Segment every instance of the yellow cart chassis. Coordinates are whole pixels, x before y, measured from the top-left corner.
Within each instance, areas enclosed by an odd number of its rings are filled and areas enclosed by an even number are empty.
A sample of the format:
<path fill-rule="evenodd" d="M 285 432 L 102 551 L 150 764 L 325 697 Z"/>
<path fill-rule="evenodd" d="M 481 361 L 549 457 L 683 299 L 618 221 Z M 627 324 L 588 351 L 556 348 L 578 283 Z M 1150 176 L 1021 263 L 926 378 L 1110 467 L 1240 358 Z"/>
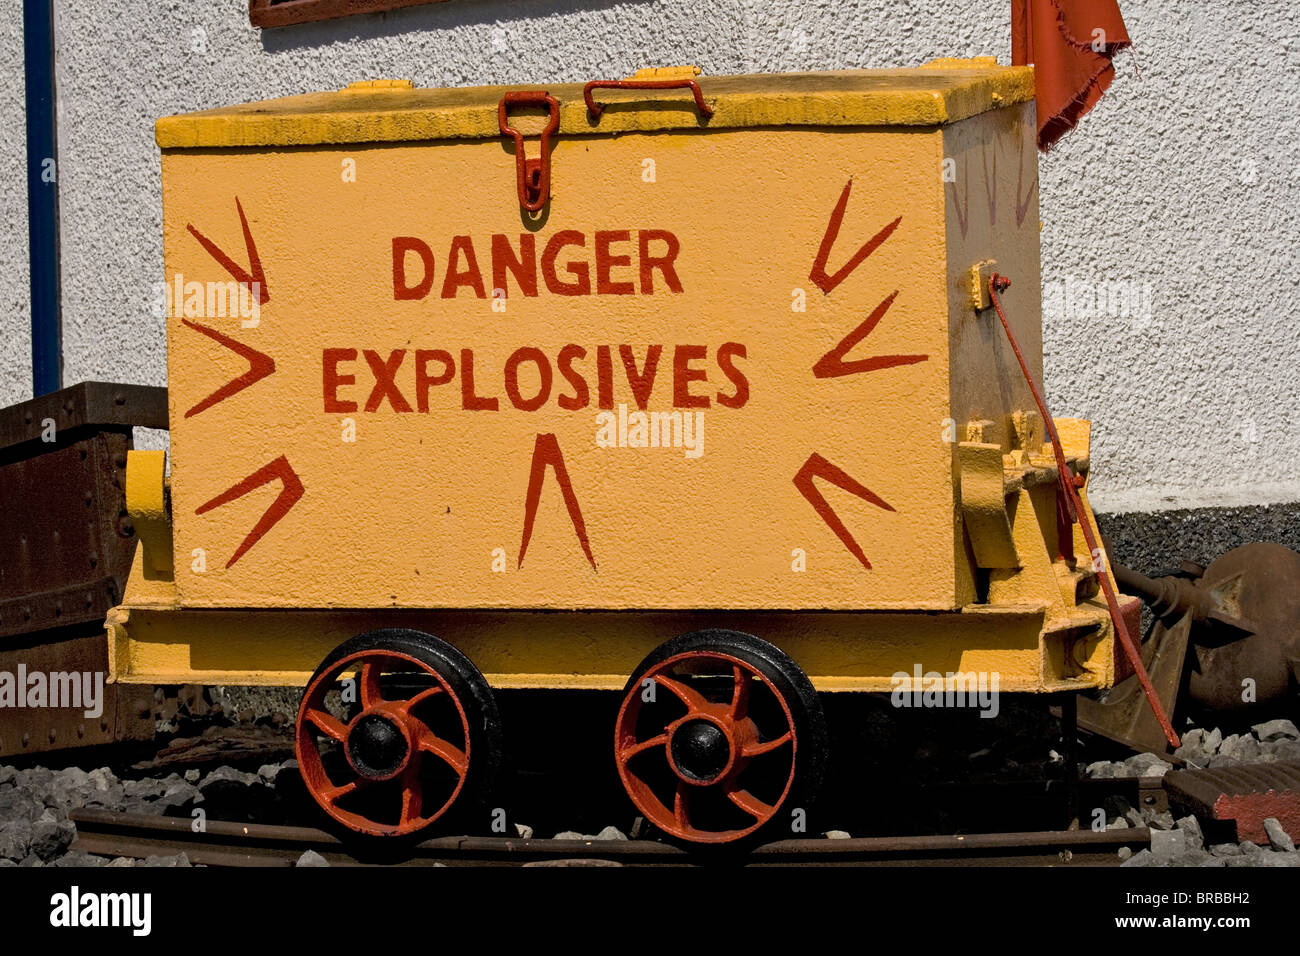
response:
<path fill-rule="evenodd" d="M 1091 571 L 1067 569 L 1049 550 L 1043 531 L 1055 509 L 1054 484 L 1045 482 L 1018 490 L 1010 532 L 1024 566 L 1016 572 L 990 575 L 988 603 L 947 610 L 869 611 L 747 610 L 650 611 L 439 609 L 195 609 L 181 607 L 170 574 L 170 529 L 162 513 L 161 453 L 135 452 L 128 476 L 128 504 L 142 539 L 123 604 L 112 611 L 107 622 L 111 681 L 152 684 L 183 683 L 270 685 L 303 685 L 330 650 L 354 635 L 382 627 L 408 627 L 436 635 L 464 652 L 495 688 L 621 689 L 639 661 L 653 648 L 676 635 L 706 627 L 723 627 L 748 632 L 777 644 L 799 664 L 819 691 L 885 692 L 897 688 L 896 675 L 941 675 L 951 686 L 955 675 L 997 675 L 997 689 L 1006 692 L 1054 692 L 1110 686 L 1114 679 L 1113 628 Z M 1087 434 L 1063 419 L 1063 434 Z M 1075 547 L 1082 550 L 1082 534 L 1075 526 Z"/>

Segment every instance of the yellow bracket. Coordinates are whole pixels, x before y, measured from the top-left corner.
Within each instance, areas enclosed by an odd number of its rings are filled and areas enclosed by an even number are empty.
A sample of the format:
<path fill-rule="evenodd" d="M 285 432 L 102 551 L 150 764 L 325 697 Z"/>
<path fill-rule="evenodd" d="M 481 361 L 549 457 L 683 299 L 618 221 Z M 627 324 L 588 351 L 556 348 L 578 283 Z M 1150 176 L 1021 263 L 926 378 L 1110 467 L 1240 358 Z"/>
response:
<path fill-rule="evenodd" d="M 992 304 L 989 289 L 989 283 L 997 267 L 997 260 L 990 259 L 973 264 L 966 274 L 966 295 L 968 308 L 977 313 L 990 308 Z"/>
<path fill-rule="evenodd" d="M 143 552 L 142 570 L 146 580 L 172 580 L 174 575 L 172 535 L 169 495 L 165 477 L 166 452 L 131 450 L 128 454 L 126 474 L 126 507 L 136 529 Z"/>
<path fill-rule="evenodd" d="M 1002 445 L 962 441 L 958 446 L 962 516 L 971 541 L 977 565 L 982 568 L 1019 568 L 1021 562 L 1015 545 L 1010 518 L 1006 505 L 1007 492 Z"/>

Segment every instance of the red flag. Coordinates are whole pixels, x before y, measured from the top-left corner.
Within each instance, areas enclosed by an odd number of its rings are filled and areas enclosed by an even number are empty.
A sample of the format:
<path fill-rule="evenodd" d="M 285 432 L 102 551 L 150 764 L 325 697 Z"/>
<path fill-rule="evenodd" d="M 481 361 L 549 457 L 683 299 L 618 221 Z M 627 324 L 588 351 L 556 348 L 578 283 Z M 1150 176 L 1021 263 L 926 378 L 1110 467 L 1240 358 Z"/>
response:
<path fill-rule="evenodd" d="M 1018 65 L 1034 64 L 1035 72 L 1039 148 L 1045 152 L 1098 102 L 1110 85 L 1114 75 L 1112 60 L 1115 53 L 1131 44 L 1116 0 L 1012 0 L 1012 63 Z"/>

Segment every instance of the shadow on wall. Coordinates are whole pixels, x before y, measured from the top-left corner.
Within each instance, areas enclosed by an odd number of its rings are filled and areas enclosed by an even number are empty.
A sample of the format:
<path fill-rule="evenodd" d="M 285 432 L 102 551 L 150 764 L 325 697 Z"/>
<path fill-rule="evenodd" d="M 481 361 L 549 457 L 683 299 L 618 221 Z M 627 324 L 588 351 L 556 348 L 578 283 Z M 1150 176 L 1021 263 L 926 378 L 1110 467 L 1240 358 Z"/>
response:
<path fill-rule="evenodd" d="M 339 18 L 261 30 L 261 43 L 265 53 L 276 53 L 327 46 L 342 40 L 367 40 L 390 37 L 416 32 L 447 31 L 458 27 L 524 20 L 625 6 L 631 3 L 653 5 L 653 0 L 443 0 L 422 5 L 369 14 L 356 14 Z"/>

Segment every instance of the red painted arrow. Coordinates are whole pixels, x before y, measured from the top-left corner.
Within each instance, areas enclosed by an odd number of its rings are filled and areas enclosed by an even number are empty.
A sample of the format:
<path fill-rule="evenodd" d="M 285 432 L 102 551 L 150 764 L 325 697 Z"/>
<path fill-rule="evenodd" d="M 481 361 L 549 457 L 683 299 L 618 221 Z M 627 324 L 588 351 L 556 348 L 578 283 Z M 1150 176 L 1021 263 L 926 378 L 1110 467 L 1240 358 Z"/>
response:
<path fill-rule="evenodd" d="M 876 494 L 819 454 L 813 452 L 793 479 L 794 484 L 813 507 L 816 512 L 864 567 L 869 570 L 872 566 L 858 543 L 814 483 L 814 479 L 819 477 L 856 496 L 882 509 L 892 512 L 896 510 Z"/>
<path fill-rule="evenodd" d="M 183 417 L 188 418 L 197 414 L 252 385 L 275 372 L 275 361 L 268 355 L 235 340 L 211 328 L 183 319 L 183 324 L 213 339 L 243 357 L 249 364 L 249 371 L 226 383 L 187 411 Z"/>
<path fill-rule="evenodd" d="M 899 294 L 897 291 L 884 300 L 865 320 L 846 336 L 836 346 L 821 357 L 813 367 L 814 376 L 819 379 L 839 377 L 852 374 L 919 363 L 928 360 L 928 354 L 903 355 L 887 355 L 849 361 L 845 361 L 846 354 L 871 333 Z"/>
<path fill-rule="evenodd" d="M 281 456 L 256 471 L 227 490 L 197 508 L 195 514 L 201 515 L 243 496 L 265 484 L 278 479 L 283 484 L 280 493 L 245 538 L 226 565 L 227 569 L 235 563 L 275 525 L 297 502 L 303 495 L 305 488 L 285 456 Z"/>
<path fill-rule="evenodd" d="M 524 525 L 517 567 L 521 567 L 531 536 L 539 504 L 546 468 L 549 464 L 553 469 L 567 510 L 580 544 L 591 566 L 595 569 L 596 565 L 588 539 L 584 521 L 556 436 L 552 434 L 537 434 L 526 496 Z"/>
<path fill-rule="evenodd" d="M 853 181 L 850 177 L 843 190 L 830 218 L 809 277 L 824 293 L 828 294 L 841 283 L 888 238 L 901 222 L 901 216 L 885 226 L 856 252 L 848 262 L 832 275 L 827 274 L 826 269 L 830 253 L 837 238 L 844 216 Z"/>
<path fill-rule="evenodd" d="M 1021 226 L 1029 211 L 1033 196 L 1038 186 L 1037 158 L 1035 153 L 1033 158 L 1034 166 L 1034 177 L 1029 189 L 1021 198 L 1023 183 L 1023 177 L 1025 161 L 1025 157 L 1022 150 L 1018 174 L 1016 212 L 1017 226 Z"/>
<path fill-rule="evenodd" d="M 954 209 L 962 238 L 966 238 L 969 226 L 969 201 L 970 197 L 969 176 L 969 157 L 963 157 L 962 191 L 959 197 L 956 181 L 946 184 L 951 187 L 950 193 L 952 197 Z"/>
<path fill-rule="evenodd" d="M 266 304 L 270 298 L 263 268 L 245 214 L 237 196 L 236 203 L 241 223 L 250 269 L 245 270 L 191 224 L 187 224 L 187 228 L 208 253 L 236 280 L 251 290 L 257 289 L 260 304 Z"/>

